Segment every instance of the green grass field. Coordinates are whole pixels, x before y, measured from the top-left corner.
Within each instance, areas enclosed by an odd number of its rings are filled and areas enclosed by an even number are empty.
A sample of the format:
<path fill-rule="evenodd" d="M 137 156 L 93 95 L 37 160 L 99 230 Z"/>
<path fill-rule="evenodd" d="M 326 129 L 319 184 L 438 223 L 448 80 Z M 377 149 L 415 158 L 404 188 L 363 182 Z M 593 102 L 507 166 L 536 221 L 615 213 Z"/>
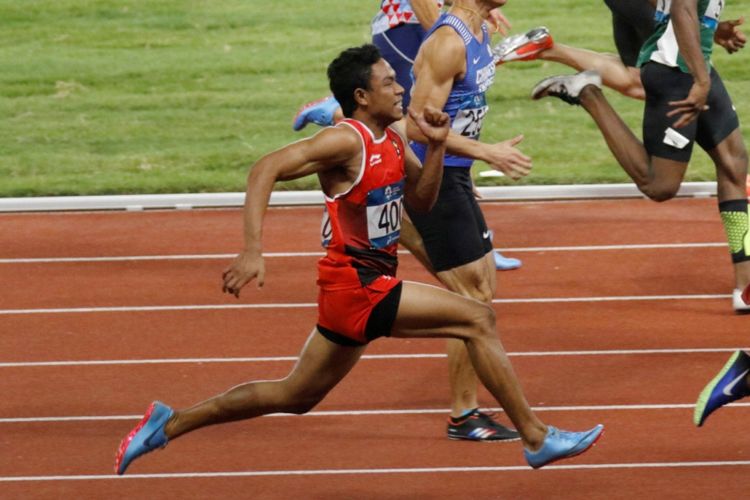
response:
<path fill-rule="evenodd" d="M 379 3 L 374 0 L 331 0 L 267 2 L 256 0 L 136 0 L 124 1 L 96 0 L 0 0 L 0 196 L 243 191 L 248 168 L 261 154 L 316 131 L 310 126 L 300 134 L 291 131 L 290 122 L 300 104 L 328 93 L 324 68 L 344 48 L 370 41 L 369 22 Z M 489 94 L 491 110 L 483 130 L 484 141 L 499 141 L 524 132 L 523 150 L 534 158 L 534 171 L 523 183 L 576 183 L 627 182 L 586 113 L 554 100 L 532 102 L 527 98 L 532 85 L 545 76 L 573 71 L 552 63 L 530 62 L 502 66 Z M 589 0 L 510 0 L 504 11 L 514 24 L 514 33 L 545 23 L 559 42 L 602 51 L 614 51 L 609 14 L 603 2 Z M 750 115 L 750 49 L 730 57 L 718 48 L 715 59 L 742 118 Z M 639 131 L 642 104 L 606 92 L 634 130 Z M 688 180 L 713 180 L 713 169 L 704 152 L 695 153 Z M 750 0 L 733 0 L 725 10 L 725 20 L 750 13 Z M 290 189 L 316 188 L 314 177 L 285 184 Z"/>

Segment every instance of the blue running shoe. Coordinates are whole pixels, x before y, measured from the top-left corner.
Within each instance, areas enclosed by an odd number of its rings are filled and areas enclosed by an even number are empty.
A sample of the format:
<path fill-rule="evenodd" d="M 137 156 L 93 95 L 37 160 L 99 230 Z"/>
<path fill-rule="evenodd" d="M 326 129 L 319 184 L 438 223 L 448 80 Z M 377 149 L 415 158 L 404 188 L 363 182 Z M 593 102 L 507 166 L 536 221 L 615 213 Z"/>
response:
<path fill-rule="evenodd" d="M 171 408 L 157 401 L 151 404 L 142 420 L 121 442 L 116 457 L 115 471 L 118 475 L 122 475 L 133 460 L 158 448 L 163 448 L 168 444 L 168 439 L 164 432 L 165 425 L 174 412 Z"/>
<path fill-rule="evenodd" d="M 309 123 L 314 123 L 320 126 L 330 126 L 334 124 L 334 112 L 341 106 L 332 95 L 324 98 L 305 104 L 299 111 L 295 117 L 293 123 L 293 130 L 298 131 L 302 129 Z"/>
<path fill-rule="evenodd" d="M 522 263 L 519 259 L 513 258 L 509 258 L 502 255 L 499 251 L 495 250 L 493 253 L 494 261 L 496 269 L 501 271 L 512 270 L 517 269 L 521 267 Z"/>
<path fill-rule="evenodd" d="M 696 403 L 693 419 L 694 423 L 698 427 L 702 426 L 708 416 L 721 407 L 731 402 L 750 395 L 750 389 L 745 381 L 750 369 L 750 355 L 738 349 L 730 358 L 719 373 L 715 377 L 702 391 Z"/>
<path fill-rule="evenodd" d="M 524 448 L 524 455 L 529 465 L 536 469 L 561 459 L 571 458 L 584 452 L 596 443 L 603 433 L 603 425 L 600 424 L 592 429 L 582 432 L 570 432 L 561 430 L 549 425 L 547 435 L 543 444 L 537 452 L 532 452 Z"/>
<path fill-rule="evenodd" d="M 496 269 L 501 271 L 510 270 L 516 269 L 521 267 L 522 263 L 519 259 L 511 258 L 504 257 L 499 251 L 495 250 L 493 252 L 493 256 Z M 489 238 L 491 243 L 494 239 L 494 230 L 488 230 L 484 235 L 483 233 L 483 238 Z"/>

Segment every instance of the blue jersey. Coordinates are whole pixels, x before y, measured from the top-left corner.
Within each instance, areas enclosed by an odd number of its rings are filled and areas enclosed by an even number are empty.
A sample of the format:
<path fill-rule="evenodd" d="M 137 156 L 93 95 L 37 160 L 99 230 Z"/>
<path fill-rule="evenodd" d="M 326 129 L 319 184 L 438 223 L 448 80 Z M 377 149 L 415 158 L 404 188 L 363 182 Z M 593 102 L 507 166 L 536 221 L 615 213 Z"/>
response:
<path fill-rule="evenodd" d="M 443 109 L 450 117 L 451 123 L 451 131 L 474 140 L 478 140 L 484 118 L 488 110 L 485 94 L 487 90 L 494 81 L 495 71 L 495 63 L 490 44 L 490 37 L 486 24 L 482 24 L 482 40 L 476 39 L 466 25 L 457 17 L 447 13 L 441 16 L 427 35 L 428 38 L 434 31 L 443 26 L 449 26 L 455 30 L 463 40 L 466 48 L 466 73 L 463 79 L 454 83 Z M 471 167 L 473 160 L 469 158 L 446 154 L 444 162 L 445 167 Z M 424 161 L 426 150 L 426 145 L 412 141 L 410 145 L 420 159 Z"/>

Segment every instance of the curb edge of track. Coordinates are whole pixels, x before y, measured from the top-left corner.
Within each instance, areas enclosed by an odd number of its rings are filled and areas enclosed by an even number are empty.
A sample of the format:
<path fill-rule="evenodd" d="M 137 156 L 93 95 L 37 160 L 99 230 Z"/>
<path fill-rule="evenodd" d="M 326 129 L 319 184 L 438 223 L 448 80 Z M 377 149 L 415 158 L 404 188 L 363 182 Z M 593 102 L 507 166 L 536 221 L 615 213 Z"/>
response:
<path fill-rule="evenodd" d="M 169 209 L 186 210 L 196 208 L 224 208 L 239 207 L 244 204 L 245 193 L 196 193 L 174 194 L 39 197 L 0 198 L 0 212 L 30 212 L 116 210 L 138 211 L 152 209 Z M 539 201 L 620 198 L 645 198 L 633 184 L 582 184 L 572 185 L 498 186 L 477 188 L 483 202 L 494 201 Z M 275 206 L 323 205 L 323 196 L 321 191 L 274 191 L 271 196 L 270 205 Z M 677 196 L 682 197 L 704 198 L 716 196 L 716 182 L 691 182 L 683 184 Z"/>

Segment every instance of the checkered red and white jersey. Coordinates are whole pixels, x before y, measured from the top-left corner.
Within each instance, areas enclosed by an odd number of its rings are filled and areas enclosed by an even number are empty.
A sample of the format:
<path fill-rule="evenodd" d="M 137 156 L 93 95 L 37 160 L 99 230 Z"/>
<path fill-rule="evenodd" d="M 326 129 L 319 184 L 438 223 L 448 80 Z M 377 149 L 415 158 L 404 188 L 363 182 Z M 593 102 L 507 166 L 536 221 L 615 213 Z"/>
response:
<path fill-rule="evenodd" d="M 372 24 L 372 34 L 374 35 L 382 33 L 401 24 L 418 24 L 419 22 L 414 12 L 409 0 L 381 0 L 380 10 L 373 19 Z M 444 2 L 443 0 L 435 0 L 438 7 L 442 9 Z"/>

